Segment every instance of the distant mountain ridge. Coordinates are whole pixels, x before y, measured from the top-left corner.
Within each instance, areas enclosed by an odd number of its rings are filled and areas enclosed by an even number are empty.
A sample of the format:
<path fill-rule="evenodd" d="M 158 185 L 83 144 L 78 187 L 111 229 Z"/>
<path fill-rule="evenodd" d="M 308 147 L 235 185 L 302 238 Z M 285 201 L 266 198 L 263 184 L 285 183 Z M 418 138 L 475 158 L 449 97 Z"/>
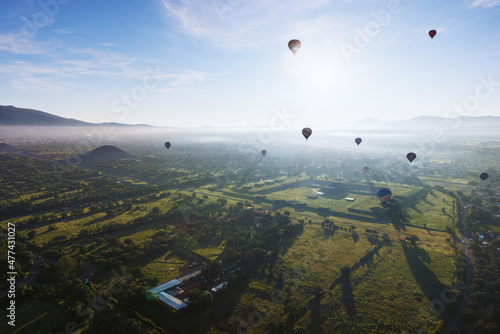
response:
<path fill-rule="evenodd" d="M 11 105 L 5 106 L 0 105 L 0 125 L 7 126 L 91 126 L 106 125 L 129 126 L 152 126 L 143 124 L 135 125 L 109 122 L 101 123 L 91 123 L 78 120 L 71 118 L 65 118 L 45 112 L 33 109 L 19 108 Z"/>
<path fill-rule="evenodd" d="M 328 128 L 335 130 L 348 130 L 385 131 L 393 133 L 409 133 L 415 131 L 434 129 L 441 129 L 451 131 L 461 131 L 465 133 L 480 133 L 484 130 L 489 133 L 496 133 L 500 127 L 500 116 L 464 116 L 453 118 L 448 118 L 432 116 L 419 116 L 414 118 L 406 120 L 380 120 L 373 118 L 362 119 L 355 122 L 343 123 L 339 123 Z M 166 127 L 159 127 L 143 124 L 134 125 L 118 123 L 91 123 L 69 118 L 62 117 L 38 110 L 22 108 L 18 108 L 12 105 L 6 106 L 0 106 L 0 126 L 6 126 L 7 128 L 11 126 L 59 126 L 63 127 L 80 126 L 98 126 L 103 125 L 107 126 L 112 125 L 126 128 L 131 127 L 148 127 L 161 129 Z M 202 126 L 191 127 L 190 129 L 227 129 L 229 130 L 240 127 L 236 126 L 214 126 L 206 125 Z M 179 129 L 188 129 L 181 126 Z M 258 128 L 261 126 L 249 126 Z"/>
<path fill-rule="evenodd" d="M 489 132 L 495 132 L 500 133 L 500 117 L 496 116 L 462 116 L 454 118 L 447 118 L 432 116 L 419 116 L 408 120 L 390 121 L 384 121 L 371 118 L 357 121 L 348 125 L 352 128 L 360 128 L 377 131 L 384 130 L 388 130 L 392 132 L 409 133 L 416 131 L 438 129 L 468 133 L 473 132 L 480 132 L 483 130 Z"/>
<path fill-rule="evenodd" d="M 0 153 L 14 153 L 19 151 L 19 149 L 18 149 L 13 146 L 9 145 L 5 143 L 0 143 Z"/>
<path fill-rule="evenodd" d="M 15 125 L 32 126 L 36 125 L 47 126 L 85 126 L 93 124 L 77 120 L 65 118 L 48 113 L 32 109 L 18 108 L 10 105 L 8 106 L 0 106 L 0 125 Z"/>

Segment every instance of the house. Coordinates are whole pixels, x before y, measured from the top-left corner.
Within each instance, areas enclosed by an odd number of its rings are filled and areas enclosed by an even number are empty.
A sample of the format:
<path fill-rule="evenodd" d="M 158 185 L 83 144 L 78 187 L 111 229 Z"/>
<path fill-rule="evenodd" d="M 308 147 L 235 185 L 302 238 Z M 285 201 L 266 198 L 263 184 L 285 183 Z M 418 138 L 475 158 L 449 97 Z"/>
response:
<path fill-rule="evenodd" d="M 167 305 L 171 309 L 176 311 L 187 306 L 187 304 L 172 295 L 173 294 L 177 295 L 178 291 L 174 289 L 170 294 L 165 291 L 175 288 L 182 283 L 179 279 L 174 279 L 159 285 L 151 289 L 147 290 L 152 293 L 161 301 Z"/>
<path fill-rule="evenodd" d="M 167 305 L 167 306 L 176 311 L 185 307 L 189 305 L 183 301 L 172 296 L 162 291 L 157 296 L 161 301 Z"/>
<path fill-rule="evenodd" d="M 182 282 L 176 279 L 174 279 L 147 290 L 149 291 L 156 295 L 160 294 L 160 292 L 170 289 L 177 286 L 181 284 Z"/>
<path fill-rule="evenodd" d="M 227 285 L 227 281 L 224 282 L 218 285 L 211 289 L 212 292 L 214 293 L 220 290 L 223 286 Z"/>

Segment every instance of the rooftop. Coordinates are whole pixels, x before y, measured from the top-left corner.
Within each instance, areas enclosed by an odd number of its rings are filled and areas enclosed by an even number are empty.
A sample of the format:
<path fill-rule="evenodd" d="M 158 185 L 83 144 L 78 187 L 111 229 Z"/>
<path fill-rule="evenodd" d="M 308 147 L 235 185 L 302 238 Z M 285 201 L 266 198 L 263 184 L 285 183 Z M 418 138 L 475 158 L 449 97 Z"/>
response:
<path fill-rule="evenodd" d="M 189 304 L 187 304 L 183 301 L 172 296 L 164 292 L 160 292 L 157 296 L 163 302 L 175 310 L 178 310 L 187 306 Z"/>
<path fill-rule="evenodd" d="M 176 279 L 172 279 L 174 280 L 168 281 L 162 284 L 148 290 L 149 291 L 156 295 L 157 295 L 163 291 L 167 290 L 171 288 L 180 284 L 182 282 Z"/>

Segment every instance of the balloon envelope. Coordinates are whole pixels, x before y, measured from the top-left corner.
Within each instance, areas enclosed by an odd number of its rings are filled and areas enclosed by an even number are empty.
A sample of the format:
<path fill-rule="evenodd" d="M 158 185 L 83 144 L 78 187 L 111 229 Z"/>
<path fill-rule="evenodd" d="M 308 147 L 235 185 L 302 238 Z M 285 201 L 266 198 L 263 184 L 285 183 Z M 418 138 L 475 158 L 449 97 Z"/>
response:
<path fill-rule="evenodd" d="M 306 142 L 307 140 L 311 135 L 312 133 L 312 130 L 311 129 L 306 127 L 306 129 L 305 127 L 302 131 L 303 136 L 306 138 Z"/>
<path fill-rule="evenodd" d="M 362 141 L 362 139 L 358 137 L 358 138 L 355 139 L 356 144 L 359 145 Z"/>
<path fill-rule="evenodd" d="M 437 33 L 436 30 L 430 30 L 429 33 L 428 33 L 431 38 L 432 40 Z"/>
<path fill-rule="evenodd" d="M 407 158 L 411 164 L 416 158 L 416 154 L 412 152 L 411 152 L 407 154 Z"/>
<path fill-rule="evenodd" d="M 168 150 L 171 146 L 171 143 L 169 142 L 165 142 L 165 146 Z"/>
<path fill-rule="evenodd" d="M 262 150 L 261 153 L 264 157 L 267 153 L 267 151 L 266 150 Z"/>
<path fill-rule="evenodd" d="M 362 169 L 365 174 L 369 171 L 369 168 L 367 167 L 363 167 Z"/>
<path fill-rule="evenodd" d="M 487 179 L 489 175 L 488 174 L 488 173 L 483 172 L 482 174 L 481 172 L 479 176 L 483 181 Z"/>
<path fill-rule="evenodd" d="M 391 198 L 392 194 L 392 192 L 387 188 L 382 188 L 377 191 L 377 195 L 379 198 L 381 202 L 385 202 L 389 200 Z"/>
<path fill-rule="evenodd" d="M 298 50 L 299 50 L 301 46 L 301 42 L 300 41 L 296 39 L 293 39 L 288 42 L 288 45 L 289 49 L 293 52 L 294 56 Z"/>

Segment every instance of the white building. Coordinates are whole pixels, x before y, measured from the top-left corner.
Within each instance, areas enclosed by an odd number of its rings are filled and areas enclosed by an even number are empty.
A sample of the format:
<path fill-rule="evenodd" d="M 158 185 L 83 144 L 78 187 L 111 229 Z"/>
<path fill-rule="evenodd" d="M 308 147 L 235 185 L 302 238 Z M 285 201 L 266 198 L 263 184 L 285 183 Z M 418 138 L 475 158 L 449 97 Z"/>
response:
<path fill-rule="evenodd" d="M 183 301 L 168 294 L 162 291 L 157 296 L 160 300 L 166 304 L 171 308 L 177 311 L 189 305 Z"/>

